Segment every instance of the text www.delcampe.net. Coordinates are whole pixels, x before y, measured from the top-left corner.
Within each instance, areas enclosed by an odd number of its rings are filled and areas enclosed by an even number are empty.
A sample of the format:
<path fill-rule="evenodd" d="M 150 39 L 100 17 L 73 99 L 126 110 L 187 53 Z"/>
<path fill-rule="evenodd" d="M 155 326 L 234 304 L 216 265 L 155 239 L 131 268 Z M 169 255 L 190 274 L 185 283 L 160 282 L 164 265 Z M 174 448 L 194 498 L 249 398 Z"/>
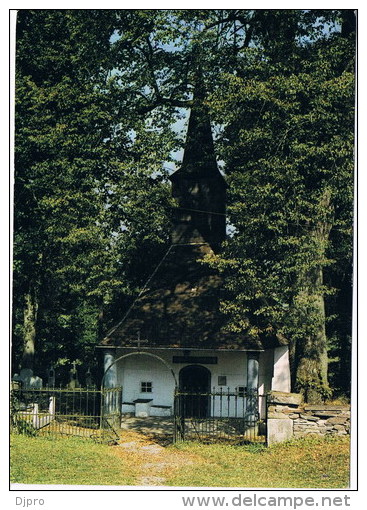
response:
<path fill-rule="evenodd" d="M 296 509 L 303 507 L 323 507 L 328 508 L 342 506 L 346 507 L 351 506 L 350 501 L 351 497 L 347 495 L 331 497 L 327 496 L 321 496 L 318 498 L 311 496 L 307 496 L 303 497 L 299 496 L 260 496 L 256 493 L 252 495 L 245 495 L 239 494 L 230 497 L 224 496 L 181 496 L 183 506 L 191 508 L 200 507 L 275 507 Z"/>

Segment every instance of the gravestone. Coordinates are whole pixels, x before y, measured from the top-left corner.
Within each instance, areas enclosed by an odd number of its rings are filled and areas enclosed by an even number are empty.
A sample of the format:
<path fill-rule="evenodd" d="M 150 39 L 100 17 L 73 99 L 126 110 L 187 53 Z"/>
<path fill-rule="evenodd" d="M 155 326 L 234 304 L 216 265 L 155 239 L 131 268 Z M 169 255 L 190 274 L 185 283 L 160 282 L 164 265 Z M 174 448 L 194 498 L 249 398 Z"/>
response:
<path fill-rule="evenodd" d="M 17 374 L 14 375 L 13 380 L 16 381 L 21 382 L 22 388 L 25 389 L 41 389 L 43 385 L 43 381 L 40 377 L 36 376 L 33 375 L 33 373 L 32 369 L 22 369 L 19 375 Z"/>
<path fill-rule="evenodd" d="M 67 386 L 68 388 L 69 389 L 74 390 L 72 389 L 80 388 L 80 384 L 78 380 L 78 376 L 76 367 L 76 363 L 75 361 L 72 363 L 73 367 L 69 372 L 70 380 Z"/>
<path fill-rule="evenodd" d="M 89 367 L 86 373 L 86 387 L 92 387 L 94 386 L 92 376 L 90 369 Z"/>
<path fill-rule="evenodd" d="M 51 364 L 51 366 L 47 372 L 48 377 L 48 381 L 47 383 L 49 388 L 54 388 L 55 386 L 55 370 L 53 366 Z"/>
<path fill-rule="evenodd" d="M 21 389 L 22 385 L 22 381 L 19 375 L 20 374 L 15 373 L 12 378 L 11 383 L 11 389 L 13 390 L 17 390 Z"/>

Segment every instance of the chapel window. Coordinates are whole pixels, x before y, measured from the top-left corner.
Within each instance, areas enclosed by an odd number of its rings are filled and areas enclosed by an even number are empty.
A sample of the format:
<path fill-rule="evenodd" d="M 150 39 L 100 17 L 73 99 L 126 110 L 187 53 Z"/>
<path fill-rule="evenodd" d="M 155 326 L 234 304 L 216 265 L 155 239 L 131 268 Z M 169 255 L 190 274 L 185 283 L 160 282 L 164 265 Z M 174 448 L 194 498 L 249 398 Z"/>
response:
<path fill-rule="evenodd" d="M 148 381 L 143 381 L 145 382 L 141 382 L 141 392 L 144 393 L 151 393 L 152 391 L 152 382 Z"/>

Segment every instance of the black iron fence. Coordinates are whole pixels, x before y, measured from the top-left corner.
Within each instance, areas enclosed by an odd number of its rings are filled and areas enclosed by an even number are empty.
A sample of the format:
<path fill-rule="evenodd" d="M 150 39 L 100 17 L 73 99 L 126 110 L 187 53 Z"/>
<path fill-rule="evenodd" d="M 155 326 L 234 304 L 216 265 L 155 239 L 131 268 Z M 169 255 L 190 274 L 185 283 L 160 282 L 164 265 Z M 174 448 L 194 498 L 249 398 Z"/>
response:
<path fill-rule="evenodd" d="M 108 442 L 118 438 L 117 430 L 120 424 L 121 414 L 121 388 L 110 388 L 102 390 L 76 388 L 72 390 L 49 388 L 44 389 L 16 389 L 11 391 L 11 427 L 12 431 L 28 435 L 75 436 L 94 439 Z"/>
<path fill-rule="evenodd" d="M 266 395 L 259 395 L 257 391 L 231 391 L 228 387 L 225 391 L 222 387 L 218 390 L 214 389 L 210 392 L 187 392 L 176 390 L 174 406 L 174 441 L 197 440 L 204 442 L 220 441 L 239 442 L 266 442 Z"/>
<path fill-rule="evenodd" d="M 64 436 L 75 436 L 93 439 L 100 442 L 112 443 L 118 441 L 121 429 L 122 388 L 111 388 L 100 390 L 88 388 L 62 389 L 46 388 L 44 389 L 13 389 L 11 395 L 11 427 L 14 432 L 30 435 L 47 435 L 51 437 Z M 266 443 L 266 397 L 254 391 L 234 391 L 213 388 L 212 392 L 186 392 L 176 389 L 174 398 L 173 437 L 174 442 L 190 440 L 205 442 L 214 442 L 223 441 L 235 443 L 258 442 Z"/>

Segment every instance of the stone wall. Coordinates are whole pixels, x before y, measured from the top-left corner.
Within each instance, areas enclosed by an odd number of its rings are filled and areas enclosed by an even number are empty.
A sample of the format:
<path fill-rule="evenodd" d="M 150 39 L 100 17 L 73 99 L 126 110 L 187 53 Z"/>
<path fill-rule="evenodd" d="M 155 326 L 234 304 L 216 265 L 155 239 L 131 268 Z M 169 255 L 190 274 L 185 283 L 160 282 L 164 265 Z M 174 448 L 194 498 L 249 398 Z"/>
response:
<path fill-rule="evenodd" d="M 267 413 L 268 445 L 295 437 L 304 437 L 310 435 L 346 435 L 350 433 L 350 406 L 344 405 L 315 405 L 303 403 L 302 395 L 294 393 L 288 393 L 272 391 L 267 395 Z"/>

